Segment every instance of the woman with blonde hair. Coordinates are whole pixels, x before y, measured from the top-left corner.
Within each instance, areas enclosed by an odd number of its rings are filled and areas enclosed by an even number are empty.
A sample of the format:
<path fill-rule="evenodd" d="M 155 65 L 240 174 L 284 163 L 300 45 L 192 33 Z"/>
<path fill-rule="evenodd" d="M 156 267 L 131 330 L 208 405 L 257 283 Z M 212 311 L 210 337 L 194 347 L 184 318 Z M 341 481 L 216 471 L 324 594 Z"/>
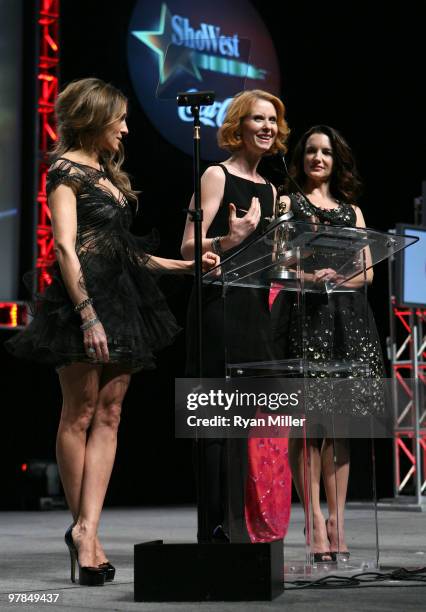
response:
<path fill-rule="evenodd" d="M 289 130 L 285 118 L 284 104 L 277 97 L 263 90 L 247 90 L 236 95 L 229 106 L 223 123 L 218 133 L 218 145 L 230 153 L 230 157 L 222 163 L 209 166 L 203 174 L 201 182 L 201 195 L 203 212 L 202 243 L 204 252 L 211 250 L 226 257 L 256 238 L 265 229 L 273 215 L 276 192 L 274 186 L 258 172 L 258 166 L 263 157 L 285 151 Z M 208 533 L 205 540 L 214 541 L 232 540 L 257 542 L 282 538 L 289 515 L 287 501 L 283 501 L 279 509 L 273 498 L 277 491 L 268 491 L 261 508 L 259 489 L 262 485 L 262 474 L 257 473 L 255 486 L 250 465 L 253 455 L 248 453 L 243 440 L 230 440 L 230 453 L 235 453 L 231 468 L 237 472 L 233 475 L 225 465 L 224 440 L 206 440 Z M 221 286 L 205 286 L 203 293 L 203 377 L 225 377 L 225 342 L 227 346 L 228 360 L 234 363 L 272 359 L 268 299 L 270 292 L 236 287 L 227 290 L 226 307 L 228 321 L 232 322 L 225 340 Z M 194 224 L 187 222 L 181 248 L 184 259 L 192 259 L 194 255 Z M 196 341 L 192 326 L 188 324 L 188 375 L 196 376 Z M 225 506 L 232 507 L 231 512 L 235 520 L 230 534 L 231 526 L 226 524 Z M 193 318 L 195 303 L 192 295 L 188 316 L 188 323 Z M 282 449 L 278 449 L 278 455 L 286 462 Z M 232 489 L 232 494 L 226 495 L 223 491 Z"/>
<path fill-rule="evenodd" d="M 71 580 L 75 582 L 75 562 L 79 563 L 79 584 L 98 585 L 114 578 L 115 569 L 109 562 L 97 536 L 100 516 L 115 457 L 121 406 L 133 372 L 154 367 L 154 353 L 172 342 L 179 329 L 151 275 L 157 270 L 174 273 L 193 273 L 194 262 L 165 259 L 147 254 L 147 240 L 133 235 L 129 230 L 136 210 L 137 197 L 123 168 L 123 141 L 128 132 L 126 121 L 127 99 L 117 88 L 96 78 L 87 78 L 70 83 L 58 96 L 56 107 L 59 135 L 47 177 L 47 190 L 57 259 L 51 270 L 52 281 L 45 292 L 38 296 L 35 316 L 28 328 L 9 341 L 8 347 L 15 355 L 56 366 L 64 399 L 57 437 L 57 460 L 66 497 L 74 522 L 64 535 L 71 557 Z M 218 255 L 206 252 L 203 258 L 203 268 L 208 271 L 219 262 Z"/>

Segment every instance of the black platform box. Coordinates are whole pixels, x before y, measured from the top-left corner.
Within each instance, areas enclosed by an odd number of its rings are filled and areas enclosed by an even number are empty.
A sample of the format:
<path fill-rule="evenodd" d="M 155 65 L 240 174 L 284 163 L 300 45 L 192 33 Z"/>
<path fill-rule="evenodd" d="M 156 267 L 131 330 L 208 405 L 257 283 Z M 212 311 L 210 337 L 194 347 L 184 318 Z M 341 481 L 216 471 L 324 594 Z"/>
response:
<path fill-rule="evenodd" d="M 284 572 L 283 541 L 279 540 L 270 543 L 248 544 L 165 544 L 159 540 L 152 542 L 141 543 L 134 546 L 134 600 L 150 602 L 183 601 L 269 601 L 280 595 L 283 591 Z"/>

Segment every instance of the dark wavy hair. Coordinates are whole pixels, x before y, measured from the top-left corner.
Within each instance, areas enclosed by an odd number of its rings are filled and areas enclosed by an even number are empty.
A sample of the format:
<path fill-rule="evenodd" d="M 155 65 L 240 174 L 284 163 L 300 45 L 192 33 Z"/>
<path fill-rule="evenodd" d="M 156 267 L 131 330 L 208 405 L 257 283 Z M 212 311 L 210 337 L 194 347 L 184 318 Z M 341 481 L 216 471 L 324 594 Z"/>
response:
<path fill-rule="evenodd" d="M 328 136 L 331 144 L 333 156 L 333 167 L 330 182 L 330 191 L 333 197 L 339 200 L 344 201 L 350 204 L 355 204 L 362 191 L 362 185 L 351 149 L 346 141 L 338 131 L 331 127 L 326 125 L 316 125 L 306 131 L 296 145 L 290 162 L 289 171 L 290 176 L 303 188 L 306 181 L 306 176 L 304 170 L 304 156 L 307 140 L 313 134 L 323 134 Z M 279 191 L 282 193 L 288 193 L 294 191 L 291 181 L 287 179 L 283 186 Z"/>

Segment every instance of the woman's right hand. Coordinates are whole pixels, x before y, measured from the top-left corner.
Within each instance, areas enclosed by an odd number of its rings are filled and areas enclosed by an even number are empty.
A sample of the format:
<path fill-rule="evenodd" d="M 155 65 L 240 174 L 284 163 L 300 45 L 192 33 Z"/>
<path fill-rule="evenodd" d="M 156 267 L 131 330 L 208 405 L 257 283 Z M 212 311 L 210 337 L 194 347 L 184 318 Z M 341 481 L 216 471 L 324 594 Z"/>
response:
<path fill-rule="evenodd" d="M 106 334 L 101 322 L 99 322 L 83 332 L 84 338 L 84 345 L 87 356 L 95 361 L 105 363 L 109 362 L 109 354 Z"/>
<path fill-rule="evenodd" d="M 323 268 L 325 269 L 315 270 L 313 276 L 313 282 L 319 283 L 323 282 L 327 282 L 331 281 L 336 283 L 342 281 L 342 276 L 337 274 L 335 270 L 331 268 Z"/>
<path fill-rule="evenodd" d="M 256 228 L 259 223 L 261 216 L 261 209 L 259 199 L 253 196 L 250 207 L 243 217 L 237 217 L 237 211 L 236 206 L 232 203 L 229 204 L 229 232 L 228 236 L 233 245 L 237 246 L 247 238 Z"/>

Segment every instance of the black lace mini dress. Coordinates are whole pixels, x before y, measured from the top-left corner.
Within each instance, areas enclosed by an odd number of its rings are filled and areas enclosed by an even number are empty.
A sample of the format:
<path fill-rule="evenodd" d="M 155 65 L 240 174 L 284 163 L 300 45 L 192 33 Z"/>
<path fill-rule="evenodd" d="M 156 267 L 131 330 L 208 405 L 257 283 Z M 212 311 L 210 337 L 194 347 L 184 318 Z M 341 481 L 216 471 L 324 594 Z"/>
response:
<path fill-rule="evenodd" d="M 46 187 L 48 195 L 61 184 L 70 186 L 77 197 L 77 232 L 75 249 L 81 266 L 80 284 L 92 299 L 97 315 L 105 330 L 111 363 L 120 364 L 132 371 L 155 368 L 155 353 L 171 343 L 180 329 L 169 309 L 154 276 L 155 267 L 146 251 L 151 240 L 131 234 L 130 227 L 134 217 L 133 207 L 122 194 L 118 200 L 101 180 L 106 179 L 112 182 L 107 172 L 59 157 L 49 170 Z M 58 263 L 54 262 L 49 272 L 53 280 L 46 290 L 36 297 L 33 308 L 34 317 L 29 326 L 6 343 L 6 348 L 16 356 L 51 365 L 57 368 L 76 362 L 94 362 L 86 354 L 83 343 L 83 333 L 80 329 L 81 317 L 74 312 L 74 306 L 65 287 Z"/>

